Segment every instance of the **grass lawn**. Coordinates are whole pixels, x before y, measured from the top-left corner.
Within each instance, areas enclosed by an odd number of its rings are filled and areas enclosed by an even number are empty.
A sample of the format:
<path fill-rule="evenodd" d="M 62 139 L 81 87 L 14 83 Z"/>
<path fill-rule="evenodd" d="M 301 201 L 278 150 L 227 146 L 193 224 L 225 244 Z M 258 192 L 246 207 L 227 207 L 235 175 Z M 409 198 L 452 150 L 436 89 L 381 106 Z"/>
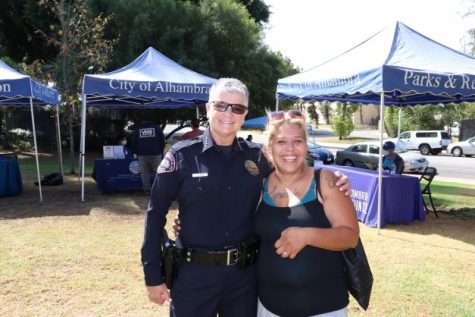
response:
<path fill-rule="evenodd" d="M 21 159 L 24 192 L 21 196 L 0 198 L 0 316 L 168 316 L 168 306 L 162 307 L 149 303 L 144 291 L 139 249 L 142 241 L 144 213 L 148 200 L 140 192 L 102 195 L 96 193 L 94 181 L 88 176 L 86 184 L 86 202 L 80 202 L 80 187 L 77 177 L 67 175 L 65 184 L 57 187 L 43 187 L 44 203 L 38 203 L 37 188 L 32 185 L 36 175 L 31 159 Z M 416 222 L 409 225 L 387 225 L 378 237 L 376 229 L 360 224 L 361 234 L 372 268 L 375 279 L 370 307 L 367 312 L 361 312 L 353 299 L 349 307 L 350 316 L 475 316 L 475 201 L 475 186 L 435 181 L 432 186 L 434 199 L 438 208 L 442 210 L 439 219 L 429 213 L 425 222 Z M 45 165 L 42 174 L 56 171 L 54 159 L 42 157 L 41 164 L 50 164 L 51 170 Z M 169 214 L 169 219 L 177 212 L 174 208 Z M 90 163 L 86 171 L 90 172 Z"/>

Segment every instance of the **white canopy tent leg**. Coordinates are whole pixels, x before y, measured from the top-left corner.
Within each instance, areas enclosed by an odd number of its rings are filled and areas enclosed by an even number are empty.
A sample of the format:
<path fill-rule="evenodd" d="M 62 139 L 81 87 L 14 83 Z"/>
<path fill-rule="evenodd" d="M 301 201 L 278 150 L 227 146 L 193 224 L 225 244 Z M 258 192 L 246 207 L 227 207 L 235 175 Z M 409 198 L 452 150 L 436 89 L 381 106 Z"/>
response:
<path fill-rule="evenodd" d="M 196 105 L 196 119 L 199 119 L 199 107 L 200 106 Z"/>
<path fill-rule="evenodd" d="M 60 109 L 59 111 L 59 106 L 58 104 L 56 111 L 56 115 L 57 135 L 57 142 L 58 156 L 60 171 L 64 181 L 64 170 L 63 166 L 62 149 L 61 135 L 60 128 L 60 122 L 59 115 Z"/>
<path fill-rule="evenodd" d="M 81 128 L 81 132 L 80 153 L 80 162 L 81 184 L 81 201 L 85 201 L 85 186 L 84 179 L 85 157 L 85 144 L 86 122 L 86 101 L 87 97 L 83 92 L 82 101 L 82 109 Z"/>
<path fill-rule="evenodd" d="M 399 139 L 399 135 L 401 131 L 400 128 L 401 130 L 401 120 L 402 106 L 400 106 L 398 116 L 398 141 Z"/>
<path fill-rule="evenodd" d="M 38 185 L 40 200 L 40 202 L 43 202 L 42 191 L 41 180 L 39 163 L 38 154 L 37 140 L 36 135 L 36 131 L 34 115 L 33 100 L 31 96 L 29 99 L 30 103 L 30 107 L 32 123 L 33 135 L 36 162 L 37 170 Z"/>
<path fill-rule="evenodd" d="M 377 226 L 377 233 L 379 236 L 380 232 L 381 213 L 382 199 L 382 162 L 383 154 L 382 156 L 383 141 L 384 119 L 384 91 L 382 91 L 380 97 L 380 122 L 379 126 L 380 134 L 380 146 L 378 168 L 378 195 Z"/>
<path fill-rule="evenodd" d="M 279 109 L 279 99 L 276 99 L 276 102 L 275 111 L 278 111 Z"/>
<path fill-rule="evenodd" d="M 402 105 L 400 105 L 398 115 L 398 131 L 397 136 L 398 134 L 397 139 L 397 148 L 399 149 L 400 138 L 401 120 L 401 115 L 402 109 Z"/>

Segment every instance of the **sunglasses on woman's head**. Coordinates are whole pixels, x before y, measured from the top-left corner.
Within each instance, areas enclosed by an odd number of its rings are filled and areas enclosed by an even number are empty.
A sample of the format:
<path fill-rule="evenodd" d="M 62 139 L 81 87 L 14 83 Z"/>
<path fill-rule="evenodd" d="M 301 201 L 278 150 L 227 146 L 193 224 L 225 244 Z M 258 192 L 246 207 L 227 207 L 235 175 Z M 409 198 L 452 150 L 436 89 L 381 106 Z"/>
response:
<path fill-rule="evenodd" d="M 268 113 L 268 116 L 270 120 L 284 120 L 286 117 L 287 115 L 287 118 L 296 119 L 303 119 L 305 118 L 303 112 L 299 110 L 290 110 L 286 112 L 284 111 L 276 111 Z"/>
<path fill-rule="evenodd" d="M 247 109 L 247 107 L 243 105 L 239 104 L 233 104 L 222 101 L 213 101 L 213 106 L 216 111 L 223 112 L 227 111 L 227 110 L 230 106 L 231 108 L 232 113 L 239 115 L 241 115 L 245 113 Z"/>

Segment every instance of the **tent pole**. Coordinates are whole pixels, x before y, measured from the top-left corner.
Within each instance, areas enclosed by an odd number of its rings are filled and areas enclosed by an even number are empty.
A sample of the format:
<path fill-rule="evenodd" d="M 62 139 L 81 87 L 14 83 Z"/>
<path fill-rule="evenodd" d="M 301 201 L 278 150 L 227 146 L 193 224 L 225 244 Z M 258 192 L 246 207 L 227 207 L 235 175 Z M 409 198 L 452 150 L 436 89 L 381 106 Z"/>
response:
<path fill-rule="evenodd" d="M 33 102 L 32 97 L 29 98 L 30 102 L 30 107 L 32 123 L 33 135 L 34 145 L 35 151 L 35 155 L 37 170 L 38 185 L 40 200 L 40 202 L 43 202 L 42 190 L 41 181 L 40 171 L 38 155 L 38 149 L 37 144 L 36 131 L 34 115 Z"/>
<path fill-rule="evenodd" d="M 64 181 L 63 157 L 62 159 L 62 147 L 60 127 L 59 110 L 59 106 L 58 104 L 56 111 L 56 115 L 57 135 L 57 142 L 58 154 L 60 171 L 63 178 Z"/>
<path fill-rule="evenodd" d="M 85 201 L 85 188 L 84 179 L 85 157 L 85 144 L 86 122 L 86 106 L 87 102 L 86 100 L 87 96 L 86 96 L 83 91 L 82 100 L 82 108 L 81 129 L 81 133 L 80 154 L 80 161 L 81 167 L 80 166 L 81 179 L 81 201 Z"/>
<path fill-rule="evenodd" d="M 400 136 L 401 120 L 402 105 L 401 104 L 399 108 L 398 119 L 398 131 L 397 135 L 398 133 L 397 140 L 397 146 L 399 149 Z"/>
<path fill-rule="evenodd" d="M 196 107 L 196 119 L 199 119 L 199 108 L 197 104 Z"/>
<path fill-rule="evenodd" d="M 278 111 L 279 109 L 279 99 L 276 99 L 276 106 L 275 111 Z"/>
<path fill-rule="evenodd" d="M 380 136 L 380 146 L 378 168 L 378 202 L 377 225 L 377 233 L 379 236 L 380 232 L 381 213 L 382 199 L 382 157 L 383 159 L 382 151 L 383 145 L 384 111 L 384 91 L 382 91 L 380 97 L 380 120 L 379 124 Z"/>

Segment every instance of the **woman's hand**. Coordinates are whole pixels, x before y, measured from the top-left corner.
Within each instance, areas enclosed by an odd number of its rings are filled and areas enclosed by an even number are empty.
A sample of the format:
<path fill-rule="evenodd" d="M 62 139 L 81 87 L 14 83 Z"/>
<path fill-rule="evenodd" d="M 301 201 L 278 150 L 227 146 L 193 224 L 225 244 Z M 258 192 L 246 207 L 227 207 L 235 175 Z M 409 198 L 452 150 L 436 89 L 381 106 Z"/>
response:
<path fill-rule="evenodd" d="M 305 233 L 305 228 L 293 227 L 289 227 L 281 232 L 281 237 L 276 241 L 274 245 L 276 249 L 276 253 L 283 258 L 287 258 L 294 259 L 307 244 L 307 236 Z"/>
<path fill-rule="evenodd" d="M 346 196 L 351 196 L 352 191 L 351 184 L 351 183 L 346 175 L 343 174 L 339 171 L 335 171 L 334 174 L 338 180 L 336 183 L 336 187 L 337 186 L 339 190 L 344 192 Z"/>

